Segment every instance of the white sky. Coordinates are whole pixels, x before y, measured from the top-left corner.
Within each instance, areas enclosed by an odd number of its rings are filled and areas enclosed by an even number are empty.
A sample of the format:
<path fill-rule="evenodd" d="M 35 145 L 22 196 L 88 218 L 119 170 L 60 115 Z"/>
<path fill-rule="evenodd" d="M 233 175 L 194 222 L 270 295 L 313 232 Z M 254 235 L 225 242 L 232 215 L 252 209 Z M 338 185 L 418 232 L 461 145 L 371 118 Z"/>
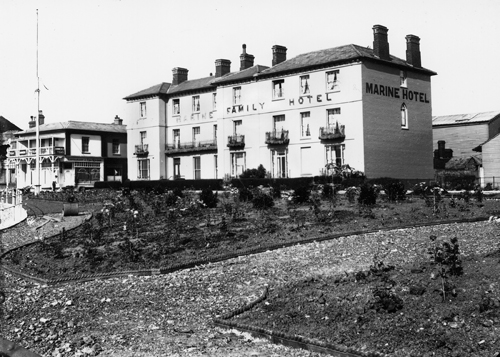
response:
<path fill-rule="evenodd" d="M 391 54 L 404 59 L 406 47 L 405 35 L 412 34 L 419 36 L 423 66 L 438 73 L 432 80 L 433 115 L 441 115 L 500 110 L 500 25 L 498 21 L 500 0 L 364 0 L 360 1 L 316 0 L 305 1 L 275 0 L 84 0 L 0 0 L 0 114 L 23 128 L 27 128 L 30 115 L 37 114 L 37 83 L 36 68 L 37 8 L 39 13 L 39 73 L 42 88 L 40 104 L 48 122 L 75 120 L 111 123 L 115 115 L 125 118 L 125 102 L 123 97 L 162 82 L 171 82 L 173 67 L 183 67 L 189 70 L 189 80 L 204 77 L 215 71 L 215 59 L 230 59 L 232 71 L 238 70 L 242 43 L 247 44 L 247 53 L 255 55 L 255 64 L 271 65 L 273 45 L 278 44 L 288 47 L 287 59 L 302 53 L 353 43 L 373 47 L 373 25 L 380 24 L 387 27 Z"/>

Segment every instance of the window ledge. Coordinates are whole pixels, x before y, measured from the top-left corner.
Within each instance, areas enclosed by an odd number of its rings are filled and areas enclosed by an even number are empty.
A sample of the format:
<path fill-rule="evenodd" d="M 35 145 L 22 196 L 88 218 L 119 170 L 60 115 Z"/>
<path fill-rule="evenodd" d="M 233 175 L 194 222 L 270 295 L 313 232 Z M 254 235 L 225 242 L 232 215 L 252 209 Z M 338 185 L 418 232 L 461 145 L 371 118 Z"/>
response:
<path fill-rule="evenodd" d="M 283 97 L 279 97 L 277 98 L 273 98 L 272 101 L 276 101 L 285 100 L 285 98 Z"/>

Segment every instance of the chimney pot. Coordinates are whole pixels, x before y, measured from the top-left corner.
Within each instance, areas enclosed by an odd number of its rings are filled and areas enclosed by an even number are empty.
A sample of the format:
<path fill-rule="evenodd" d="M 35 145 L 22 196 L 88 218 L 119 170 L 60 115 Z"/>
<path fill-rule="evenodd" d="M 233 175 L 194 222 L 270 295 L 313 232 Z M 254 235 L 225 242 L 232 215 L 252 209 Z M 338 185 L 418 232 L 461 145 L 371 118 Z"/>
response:
<path fill-rule="evenodd" d="M 390 55 L 388 39 L 388 30 L 385 26 L 379 25 L 373 25 L 373 31 L 374 35 L 373 48 L 374 54 L 381 59 L 390 60 Z"/>
<path fill-rule="evenodd" d="M 44 124 L 44 120 L 45 116 L 43 115 L 42 110 L 39 110 L 38 118 L 39 120 L 39 125 L 43 125 Z"/>
<path fill-rule="evenodd" d="M 243 51 L 241 55 L 240 56 L 240 71 L 251 67 L 254 65 L 254 56 L 246 53 L 246 44 L 243 44 L 242 47 Z"/>
<path fill-rule="evenodd" d="M 418 36 L 412 35 L 407 35 L 406 38 L 407 44 L 406 55 L 406 59 L 407 63 L 415 67 L 421 67 L 421 62 L 420 43 L 420 39 Z"/>
<path fill-rule="evenodd" d="M 123 119 L 121 119 L 117 114 L 114 119 L 114 124 L 118 125 L 122 125 Z"/>
<path fill-rule="evenodd" d="M 230 61 L 226 59 L 217 59 L 215 62 L 216 71 L 215 72 L 215 76 L 216 78 L 221 77 L 229 73 L 230 73 L 230 69 L 231 61 Z"/>
<path fill-rule="evenodd" d="M 180 84 L 188 79 L 188 70 L 184 68 L 178 67 L 176 67 L 172 69 L 173 75 L 172 85 L 176 85 Z"/>
<path fill-rule="evenodd" d="M 274 66 L 282 62 L 286 61 L 286 56 L 287 48 L 283 46 L 279 45 L 275 45 L 272 47 L 273 55 L 272 66 Z"/>

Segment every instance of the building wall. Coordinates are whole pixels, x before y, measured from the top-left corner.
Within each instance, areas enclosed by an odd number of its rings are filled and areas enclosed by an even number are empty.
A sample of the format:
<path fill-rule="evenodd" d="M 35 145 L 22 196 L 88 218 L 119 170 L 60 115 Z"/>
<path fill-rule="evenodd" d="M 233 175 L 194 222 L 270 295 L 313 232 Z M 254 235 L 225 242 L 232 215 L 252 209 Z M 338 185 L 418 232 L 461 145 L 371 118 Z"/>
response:
<path fill-rule="evenodd" d="M 129 158 L 128 171 L 128 175 L 129 179 L 134 180 L 138 179 L 138 158 L 135 154 L 136 146 L 141 144 L 141 132 L 146 132 L 146 137 L 143 143 L 148 145 L 149 151 L 148 157 L 150 168 L 150 179 L 157 180 L 165 177 L 166 173 L 165 148 L 166 112 L 166 104 L 164 100 L 159 98 L 153 98 L 134 101 L 127 106 L 126 121 L 127 119 L 127 157 Z M 141 117 L 141 103 L 146 103 L 146 112 L 145 116 Z"/>
<path fill-rule="evenodd" d="M 326 163 L 325 145 L 332 144 L 319 140 L 319 129 L 327 125 L 327 110 L 338 108 L 342 111 L 338 117 L 339 125 L 345 125 L 346 139 L 342 142 L 345 146 L 345 162 L 361 170 L 363 169 L 362 132 L 362 111 L 360 85 L 361 67 L 359 63 L 351 65 L 340 66 L 238 85 L 226 86 L 218 89 L 219 102 L 222 105 L 218 109 L 220 128 L 219 145 L 221 157 L 221 166 L 226 174 L 231 172 L 231 153 L 246 152 L 246 169 L 256 168 L 261 164 L 269 171 L 273 172 L 272 150 L 286 150 L 288 177 L 312 176 L 320 174 Z M 289 130 L 289 145 L 266 145 L 266 132 L 274 131 L 274 116 L 285 115 L 285 121 L 279 123 L 278 130 Z M 227 147 L 228 136 L 234 135 L 234 122 L 239 120 L 243 121 L 238 133 L 245 135 L 245 149 L 231 149 Z M 326 71 L 339 70 L 339 87 L 333 91 L 328 91 L 326 87 Z M 273 81 L 284 79 L 284 94 L 282 99 L 273 99 Z M 310 112 L 310 136 L 302 136 L 301 113 Z M 304 75 L 309 75 L 309 94 L 301 94 L 300 79 Z M 233 104 L 233 88 L 241 86 L 241 107 Z"/>
<path fill-rule="evenodd" d="M 484 184 L 493 183 L 493 176 L 494 178 L 495 186 L 499 186 L 500 182 L 500 158 L 498 153 L 500 152 L 500 136 L 496 136 L 482 146 L 482 160 L 484 179 Z"/>
<path fill-rule="evenodd" d="M 400 69 L 377 63 L 366 62 L 363 66 L 363 80 L 361 85 L 363 93 L 364 153 L 365 164 L 364 171 L 368 178 L 384 177 L 382 176 L 404 179 L 418 178 L 423 179 L 433 179 L 432 115 L 431 88 L 430 77 L 407 71 L 407 89 L 400 86 Z M 402 127 L 401 108 L 404 103 L 407 107 L 408 115 L 408 129 Z"/>
<path fill-rule="evenodd" d="M 476 153 L 471 150 L 489 139 L 489 130 L 487 122 L 470 125 L 438 126 L 433 127 L 432 134 L 433 132 L 433 141 L 434 147 L 436 150 L 438 141 L 443 140 L 445 141 L 446 148 L 453 149 L 453 157 L 468 157 L 473 155 Z"/>
<path fill-rule="evenodd" d="M 101 142 L 101 135 L 74 134 L 70 134 L 70 149 L 71 155 L 80 156 L 80 155 L 102 157 Z M 89 137 L 89 152 L 85 154 L 82 150 L 82 137 Z"/>

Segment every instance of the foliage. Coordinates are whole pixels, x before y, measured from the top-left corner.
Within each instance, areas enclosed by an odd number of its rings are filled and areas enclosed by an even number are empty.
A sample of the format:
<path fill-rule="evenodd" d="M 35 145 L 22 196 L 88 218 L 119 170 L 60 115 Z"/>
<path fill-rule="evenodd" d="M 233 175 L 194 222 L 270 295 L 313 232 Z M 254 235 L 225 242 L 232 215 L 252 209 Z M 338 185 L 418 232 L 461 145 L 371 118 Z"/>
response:
<path fill-rule="evenodd" d="M 264 193 L 261 189 L 257 189 L 254 191 L 252 203 L 254 208 L 258 210 L 265 210 L 270 208 L 274 206 L 274 201 L 270 194 Z"/>
<path fill-rule="evenodd" d="M 200 199 L 207 208 L 213 208 L 217 207 L 218 199 L 217 191 L 214 195 L 214 193 L 210 188 L 206 188 L 201 191 L 200 195 Z"/>
<path fill-rule="evenodd" d="M 240 176 L 240 178 L 266 178 L 266 169 L 262 166 L 264 165 L 260 164 L 257 169 L 246 169 Z"/>
<path fill-rule="evenodd" d="M 332 199 L 333 197 L 336 193 L 336 188 L 333 186 L 329 184 L 324 184 L 322 187 L 322 197 L 326 199 Z"/>
<path fill-rule="evenodd" d="M 428 249 L 428 253 L 431 259 L 431 263 L 437 266 L 437 274 L 441 280 L 441 289 L 442 301 L 445 302 L 447 293 L 451 293 L 452 297 L 457 295 L 456 288 L 450 281 L 450 276 L 459 276 L 463 274 L 462 262 L 460 258 L 460 254 L 458 240 L 456 237 L 450 239 L 450 243 L 445 241 L 443 242 L 438 241 L 437 236 L 431 235 L 430 237 L 431 245 Z"/>
<path fill-rule="evenodd" d="M 475 190 L 474 195 L 478 203 L 484 202 L 483 201 L 484 195 L 482 190 L 480 186 L 477 186 Z"/>
<path fill-rule="evenodd" d="M 355 201 L 356 195 L 359 195 L 360 191 L 360 190 L 358 187 L 352 186 L 345 189 L 345 195 L 350 203 L 354 203 Z"/>
<path fill-rule="evenodd" d="M 280 184 L 275 180 L 274 179 L 271 185 L 271 193 L 273 198 L 281 198 L 282 193 L 282 189 L 281 184 Z"/>
<path fill-rule="evenodd" d="M 294 190 L 294 191 L 291 197 L 292 197 L 292 202 L 296 204 L 302 204 L 308 201 L 309 199 L 311 190 L 309 185 L 303 185 Z"/>
<path fill-rule="evenodd" d="M 238 195 L 239 199 L 241 202 L 245 202 L 252 201 L 254 197 L 252 192 L 249 188 L 245 187 L 240 187 L 242 188 L 238 188 Z"/>
<path fill-rule="evenodd" d="M 360 187 L 360 191 L 358 199 L 358 203 L 362 205 L 370 206 L 371 205 L 375 205 L 378 196 L 377 187 L 373 185 L 366 183 Z"/>
<path fill-rule="evenodd" d="M 404 201 L 406 198 L 406 190 L 404 184 L 400 181 L 395 181 L 387 184 L 383 186 L 388 200 L 393 202 L 396 201 Z"/>

